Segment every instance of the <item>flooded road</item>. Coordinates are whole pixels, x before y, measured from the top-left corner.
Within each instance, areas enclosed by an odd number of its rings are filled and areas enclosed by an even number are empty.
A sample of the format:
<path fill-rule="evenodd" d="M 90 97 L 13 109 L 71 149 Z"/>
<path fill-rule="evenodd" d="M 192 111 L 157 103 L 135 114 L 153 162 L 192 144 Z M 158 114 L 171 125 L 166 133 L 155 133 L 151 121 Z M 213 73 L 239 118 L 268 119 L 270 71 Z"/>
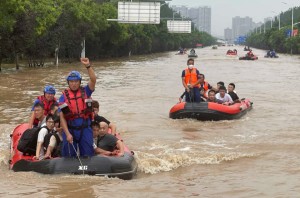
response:
<path fill-rule="evenodd" d="M 231 47 L 220 47 L 216 50 L 205 48 L 195 50 L 199 56 L 194 62 L 200 73 L 204 73 L 207 81 L 215 87 L 218 81 L 224 81 L 226 85 L 233 81 L 236 85 L 236 90 L 240 98 L 250 98 L 254 103 L 253 110 L 240 119 L 232 121 L 204 122 L 193 120 L 173 120 L 168 118 L 169 110 L 178 100 L 183 91 L 181 80 L 181 71 L 186 68 L 187 55 L 177 55 L 173 52 L 93 62 L 93 67 L 97 75 L 97 83 L 93 98 L 100 102 L 100 114 L 115 123 L 125 142 L 135 152 L 139 167 L 138 174 L 133 180 L 127 181 L 99 177 L 64 175 L 45 175 L 34 173 L 16 173 L 8 170 L 9 148 L 9 135 L 17 124 L 28 121 L 31 106 L 36 96 L 42 94 L 43 87 L 47 84 L 53 84 L 58 91 L 57 98 L 67 85 L 65 77 L 72 70 L 79 70 L 83 76 L 83 83 L 86 84 L 88 80 L 86 69 L 78 63 L 70 65 L 34 69 L 30 68 L 22 68 L 18 71 L 4 68 L 0 76 L 0 197 L 34 196 L 39 197 L 125 197 L 298 197 L 300 190 L 300 94 L 299 87 L 300 57 L 280 54 L 278 59 L 264 59 L 265 52 L 261 50 L 252 50 L 260 58 L 256 61 L 239 61 L 237 57 L 226 57 L 225 53 Z M 239 57 L 245 54 L 242 47 L 236 47 Z"/>

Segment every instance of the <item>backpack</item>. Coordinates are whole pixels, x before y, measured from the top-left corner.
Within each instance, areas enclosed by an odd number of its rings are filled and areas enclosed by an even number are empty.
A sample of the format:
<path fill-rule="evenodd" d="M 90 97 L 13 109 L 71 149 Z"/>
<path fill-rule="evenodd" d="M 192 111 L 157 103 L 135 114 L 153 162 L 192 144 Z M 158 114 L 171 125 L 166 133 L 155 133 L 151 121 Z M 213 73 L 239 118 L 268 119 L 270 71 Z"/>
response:
<path fill-rule="evenodd" d="M 18 144 L 17 149 L 22 152 L 23 152 L 24 155 L 34 155 L 36 154 L 36 150 L 38 135 L 39 131 L 43 128 L 45 128 L 49 131 L 46 126 L 42 127 L 36 127 L 29 129 L 25 130 L 20 139 Z"/>
<path fill-rule="evenodd" d="M 50 142 L 50 139 L 53 135 L 56 139 L 57 145 L 53 150 L 51 154 L 52 154 L 52 157 L 56 157 L 60 156 L 61 148 L 61 141 L 57 133 L 55 132 L 51 132 L 47 134 L 44 138 L 44 142 L 43 144 L 44 150 L 47 150 L 48 147 Z"/>

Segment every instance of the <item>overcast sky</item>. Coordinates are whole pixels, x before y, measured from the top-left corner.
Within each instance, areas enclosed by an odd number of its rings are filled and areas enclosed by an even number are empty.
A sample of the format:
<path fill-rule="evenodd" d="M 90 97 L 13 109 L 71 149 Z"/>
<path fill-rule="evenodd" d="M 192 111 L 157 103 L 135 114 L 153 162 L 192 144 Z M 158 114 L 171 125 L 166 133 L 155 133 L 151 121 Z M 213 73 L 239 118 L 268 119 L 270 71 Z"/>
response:
<path fill-rule="evenodd" d="M 270 17 L 274 17 L 278 13 L 286 11 L 293 6 L 300 6 L 300 0 L 173 0 L 168 2 L 171 5 L 182 5 L 195 8 L 196 7 L 207 6 L 211 7 L 212 17 L 212 27 L 211 29 L 214 36 L 224 36 L 224 29 L 228 27 L 231 28 L 232 26 L 232 18 L 236 16 L 244 17 L 248 16 L 252 18 L 253 22 L 263 22 L 264 18 Z M 285 2 L 286 4 L 281 3 Z"/>

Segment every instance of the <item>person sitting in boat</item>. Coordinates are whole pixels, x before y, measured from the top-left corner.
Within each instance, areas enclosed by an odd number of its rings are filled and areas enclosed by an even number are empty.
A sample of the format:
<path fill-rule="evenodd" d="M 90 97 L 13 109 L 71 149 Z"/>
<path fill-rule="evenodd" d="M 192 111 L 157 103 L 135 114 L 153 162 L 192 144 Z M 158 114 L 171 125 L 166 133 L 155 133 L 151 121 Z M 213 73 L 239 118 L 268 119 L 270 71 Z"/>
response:
<path fill-rule="evenodd" d="M 190 51 L 190 54 L 195 54 L 195 51 L 193 47 Z"/>
<path fill-rule="evenodd" d="M 225 86 L 221 86 L 219 89 L 219 93 L 217 93 L 215 97 L 216 97 L 218 103 L 221 104 L 225 105 L 229 105 L 233 104 L 233 101 L 230 95 L 226 93 L 226 89 Z"/>
<path fill-rule="evenodd" d="M 240 102 L 239 98 L 235 91 L 235 84 L 233 83 L 229 83 L 228 88 L 228 93 L 231 97 L 234 103 L 236 103 Z"/>
<path fill-rule="evenodd" d="M 58 111 L 59 107 L 58 104 L 54 104 L 52 105 L 51 105 L 50 109 L 50 113 L 55 116 L 55 120 L 56 118 L 55 122 L 56 126 L 55 127 L 55 131 L 59 132 L 61 134 L 63 130 L 61 126 L 60 125 L 60 120 L 59 115 L 60 117 L 59 110 Z"/>
<path fill-rule="evenodd" d="M 199 85 L 200 79 L 199 81 L 200 72 L 194 66 L 194 59 L 188 59 L 187 64 L 188 66 L 189 67 L 182 71 L 182 76 L 181 74 L 182 79 L 182 83 L 185 89 L 186 97 L 186 102 L 200 102 L 200 94 L 199 90 L 200 84 Z"/>
<path fill-rule="evenodd" d="M 235 49 L 232 51 L 236 54 L 237 54 L 237 50 Z"/>
<path fill-rule="evenodd" d="M 56 100 L 55 95 L 56 92 L 54 87 L 50 85 L 48 85 L 44 87 L 44 95 L 38 96 L 36 100 L 35 99 L 34 104 L 31 111 L 32 111 L 29 121 L 29 128 L 31 128 L 34 126 L 36 127 L 38 123 L 38 121 L 36 118 L 35 120 L 34 109 L 35 104 L 40 103 L 42 103 L 44 107 L 44 115 L 47 116 L 50 112 L 50 108 L 52 104 L 58 104 Z"/>
<path fill-rule="evenodd" d="M 60 126 L 60 120 L 59 116 L 54 114 L 53 116 L 54 124 L 54 131 L 51 133 L 49 133 L 45 136 L 44 141 L 44 147 L 46 151 L 44 158 L 50 158 L 57 157 L 61 156 L 61 144 L 63 140 L 62 135 L 62 129 Z"/>
<path fill-rule="evenodd" d="M 94 121 L 93 123 L 92 121 L 93 136 L 96 140 L 96 143 L 93 145 L 95 153 L 98 154 L 107 155 L 111 155 L 124 156 L 124 146 L 123 142 L 113 135 L 108 133 L 108 127 L 107 123 L 103 122 L 98 123 Z"/>
<path fill-rule="evenodd" d="M 250 51 L 251 50 L 249 46 L 245 46 L 244 49 L 244 51 Z"/>
<path fill-rule="evenodd" d="M 204 91 L 203 97 L 207 99 L 207 94 L 208 90 L 212 89 L 217 90 L 211 86 L 206 80 L 205 82 L 205 76 L 204 74 L 200 74 L 199 76 L 200 84 L 199 82 L 200 86 L 200 90 L 202 88 Z"/>
<path fill-rule="evenodd" d="M 245 55 L 250 58 L 254 56 L 254 55 L 251 49 L 250 49 L 248 53 Z"/>
<path fill-rule="evenodd" d="M 36 150 L 36 154 L 33 158 L 33 159 L 40 160 L 44 159 L 44 151 L 45 153 L 44 146 L 44 142 L 45 136 L 49 133 L 55 132 L 54 131 L 54 116 L 50 114 L 46 117 L 46 122 L 45 127 L 42 127 L 39 132 L 38 135 Z"/>
<path fill-rule="evenodd" d="M 233 51 L 229 49 L 227 52 L 227 54 L 229 54 L 233 53 Z"/>
<path fill-rule="evenodd" d="M 178 54 L 183 54 L 184 52 L 183 48 L 181 46 L 178 50 Z"/>
<path fill-rule="evenodd" d="M 210 102 L 217 103 L 217 101 L 215 97 L 216 92 L 214 92 L 216 91 L 212 89 L 208 91 L 208 97 L 206 101 L 206 102 Z"/>
<path fill-rule="evenodd" d="M 64 131 L 63 136 L 63 141 L 62 156 L 64 157 L 68 156 L 73 157 L 79 156 L 77 152 L 79 146 L 80 156 L 94 156 L 93 141 L 93 133 L 91 127 L 91 118 L 93 113 L 91 96 L 95 89 L 96 81 L 96 76 L 94 71 L 92 68 L 88 58 L 81 58 L 81 62 L 87 70 L 88 74 L 90 78 L 88 83 L 85 87 L 81 86 L 81 82 L 82 78 L 80 73 L 77 71 L 71 71 L 66 78 L 69 88 L 64 90 L 63 93 L 59 99 L 60 107 L 60 123 Z"/>
<path fill-rule="evenodd" d="M 199 89 L 200 95 L 200 102 L 205 102 L 207 97 L 204 96 L 205 92 L 205 90 L 204 89 L 200 87 Z"/>
<path fill-rule="evenodd" d="M 43 103 L 36 103 L 33 108 L 34 118 L 35 119 L 39 122 L 38 123 L 36 127 L 40 127 L 44 125 L 46 122 L 46 117 L 44 113 L 44 107 Z M 31 126 L 30 128 L 32 128 Z"/>
<path fill-rule="evenodd" d="M 217 88 L 215 90 L 216 95 L 218 92 L 219 94 L 219 90 L 221 86 L 225 86 L 225 83 L 223 81 L 219 81 L 217 84 Z"/>
<path fill-rule="evenodd" d="M 58 111 L 59 107 L 58 103 L 55 103 L 51 105 L 50 108 L 50 114 L 59 116 L 59 112 Z"/>
<path fill-rule="evenodd" d="M 270 57 L 276 57 L 276 53 L 274 49 L 270 51 Z"/>
<path fill-rule="evenodd" d="M 99 113 L 98 115 L 100 109 L 99 108 L 100 106 L 98 101 L 94 100 L 93 99 L 92 103 L 94 115 L 94 121 L 99 122 L 97 123 L 103 122 L 107 123 L 110 129 L 111 129 L 111 132 L 114 136 L 116 133 L 116 126 L 111 122 L 104 117 L 99 115 Z"/>

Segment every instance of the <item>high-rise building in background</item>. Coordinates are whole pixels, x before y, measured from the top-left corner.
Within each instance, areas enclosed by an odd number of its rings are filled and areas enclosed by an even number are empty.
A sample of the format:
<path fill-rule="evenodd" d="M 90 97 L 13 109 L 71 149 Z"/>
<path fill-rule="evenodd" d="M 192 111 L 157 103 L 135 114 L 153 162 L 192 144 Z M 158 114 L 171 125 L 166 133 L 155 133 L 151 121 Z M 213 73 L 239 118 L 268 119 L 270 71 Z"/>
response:
<path fill-rule="evenodd" d="M 231 44 L 238 40 L 242 38 L 245 39 L 248 33 L 250 32 L 256 27 L 255 24 L 250 17 L 241 17 L 237 16 L 233 18 L 232 19 L 232 28 L 226 28 L 224 31 L 224 38 L 226 42 Z"/>
<path fill-rule="evenodd" d="M 228 28 L 227 27 L 224 31 L 224 38 L 225 42 L 227 42 L 229 44 L 233 44 L 234 42 L 232 31 L 232 29 Z"/>
<path fill-rule="evenodd" d="M 239 43 L 241 40 L 245 39 L 250 32 L 262 33 L 266 27 L 265 27 L 261 25 L 266 24 L 267 21 L 271 21 L 273 19 L 271 18 L 266 18 L 264 19 L 265 23 L 260 22 L 258 23 L 253 22 L 251 17 L 241 17 L 237 16 L 233 18 L 232 19 L 232 27 L 231 29 L 229 28 L 224 29 L 224 38 L 227 43 L 232 44 L 236 42 L 237 43 Z"/>
<path fill-rule="evenodd" d="M 182 17 L 190 19 L 195 25 L 195 29 L 196 27 L 199 31 L 203 31 L 208 33 L 211 34 L 211 8 L 207 6 L 195 8 L 189 8 L 185 6 L 172 6 L 172 9 L 181 15 Z"/>
<path fill-rule="evenodd" d="M 232 18 L 232 28 L 233 38 L 235 39 L 239 37 L 240 36 L 245 36 L 253 29 L 252 24 L 253 26 L 252 18 L 248 17 L 241 17 L 237 16 L 237 17 Z"/>

